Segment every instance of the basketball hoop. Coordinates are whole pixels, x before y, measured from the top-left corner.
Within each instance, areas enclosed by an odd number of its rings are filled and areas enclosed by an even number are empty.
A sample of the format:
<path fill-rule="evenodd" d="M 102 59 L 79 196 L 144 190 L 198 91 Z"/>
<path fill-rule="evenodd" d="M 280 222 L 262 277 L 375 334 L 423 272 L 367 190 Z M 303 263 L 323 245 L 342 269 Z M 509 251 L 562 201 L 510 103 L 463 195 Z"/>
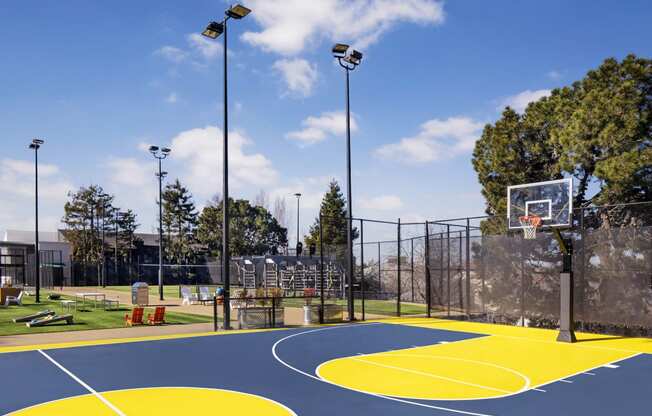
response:
<path fill-rule="evenodd" d="M 542 220 L 541 216 L 533 215 L 523 216 L 519 217 L 519 221 L 523 229 L 524 233 L 524 239 L 536 239 L 537 228 L 541 226 Z"/>

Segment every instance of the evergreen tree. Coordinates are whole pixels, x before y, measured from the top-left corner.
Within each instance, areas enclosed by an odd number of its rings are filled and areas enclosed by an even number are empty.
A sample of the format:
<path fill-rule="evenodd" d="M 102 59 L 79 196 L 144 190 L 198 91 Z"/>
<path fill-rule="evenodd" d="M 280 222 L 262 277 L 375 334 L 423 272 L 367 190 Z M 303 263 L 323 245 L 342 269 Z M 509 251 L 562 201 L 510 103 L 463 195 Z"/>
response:
<path fill-rule="evenodd" d="M 346 201 L 337 182 L 333 179 L 329 184 L 329 188 L 322 200 L 320 210 L 322 218 L 323 232 L 322 230 L 324 248 L 331 247 L 345 247 L 347 244 L 347 224 Z M 303 238 L 307 247 L 314 243 L 318 249 L 320 242 L 320 226 L 319 217 L 316 217 L 314 224 L 310 227 L 309 234 Z M 357 228 L 353 228 L 352 236 L 353 240 L 357 239 L 359 235 Z"/>
<path fill-rule="evenodd" d="M 166 185 L 162 196 L 163 202 L 163 216 L 162 220 L 165 237 L 165 254 L 169 262 L 177 264 L 188 264 L 195 261 L 197 255 L 195 245 L 194 235 L 198 220 L 198 215 L 190 191 L 184 187 L 177 178 L 173 183 Z"/>
<path fill-rule="evenodd" d="M 229 199 L 230 225 L 230 255 L 256 255 L 275 254 L 279 252 L 280 248 L 287 244 L 287 229 L 283 228 L 269 211 L 264 206 L 252 206 L 248 200 L 235 200 Z M 196 235 L 199 242 L 207 247 L 210 256 L 220 256 L 222 249 L 222 228 L 223 210 L 222 202 L 219 198 L 215 198 L 202 210 Z"/>
<path fill-rule="evenodd" d="M 652 200 L 652 60 L 642 59 L 631 54 L 621 62 L 608 58 L 598 69 L 591 71 L 581 80 L 567 87 L 553 90 L 550 96 L 529 104 L 523 116 L 506 107 L 501 118 L 492 125 L 486 126 L 474 149 L 473 162 L 487 205 L 486 212 L 494 217 L 483 223 L 483 231 L 505 231 L 506 199 L 507 185 L 556 179 L 572 175 L 578 185 L 574 203 L 577 207 L 588 204 L 614 204 Z M 600 183 L 600 191 L 594 195 L 588 195 L 590 183 Z"/>

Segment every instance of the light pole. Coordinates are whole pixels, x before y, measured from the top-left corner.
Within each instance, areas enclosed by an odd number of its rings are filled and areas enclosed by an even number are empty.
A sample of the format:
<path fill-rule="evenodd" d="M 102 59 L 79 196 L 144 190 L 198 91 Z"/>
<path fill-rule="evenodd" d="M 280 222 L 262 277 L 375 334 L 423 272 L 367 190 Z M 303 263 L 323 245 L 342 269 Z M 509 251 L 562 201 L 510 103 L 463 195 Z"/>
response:
<path fill-rule="evenodd" d="M 303 195 L 300 193 L 294 193 L 295 197 L 297 197 L 297 245 L 296 243 L 297 249 L 297 255 L 298 253 L 299 255 L 298 250 L 300 239 L 300 197 Z"/>
<path fill-rule="evenodd" d="M 353 50 L 349 53 L 349 45 L 337 43 L 332 49 L 333 56 L 337 59 L 341 67 L 345 69 L 346 79 L 346 116 L 347 150 L 346 154 L 347 162 L 347 259 L 348 300 L 347 306 L 348 306 L 349 321 L 355 320 L 354 304 L 353 299 L 353 275 L 354 271 L 353 258 L 353 241 L 352 223 L 353 219 L 352 208 L 351 162 L 351 141 L 350 116 L 349 73 L 354 70 L 361 63 L 362 55 L 359 51 Z"/>
<path fill-rule="evenodd" d="M 158 178 L 159 186 L 159 199 L 158 203 L 159 207 L 159 266 L 158 275 L 159 297 L 160 301 L 164 300 L 163 289 L 163 242 L 162 219 L 162 180 L 168 173 L 162 171 L 162 160 L 166 158 L 171 153 L 171 149 L 165 147 L 161 148 L 157 146 L 150 146 L 149 151 L 158 161 L 158 173 L 155 174 Z"/>
<path fill-rule="evenodd" d="M 102 287 L 106 287 L 106 264 L 105 241 L 105 234 L 106 224 L 105 226 L 106 218 L 106 202 L 110 195 L 103 193 L 98 196 L 101 204 L 102 214 L 102 218 L 101 240 L 102 238 L 101 247 L 101 252 L 102 270 L 101 274 L 102 278 Z M 99 217 L 98 219 L 98 228 L 99 226 Z"/>
<path fill-rule="evenodd" d="M 225 11 L 226 17 L 220 22 L 211 21 L 201 34 L 211 39 L 215 39 L 221 34 L 223 34 L 223 143 L 223 214 L 222 250 L 222 266 L 224 290 L 223 294 L 224 330 L 230 329 L 230 270 L 229 265 L 230 261 L 229 244 L 229 216 L 228 207 L 229 203 L 228 182 L 228 94 L 227 47 L 227 21 L 231 18 L 238 20 L 248 15 L 252 11 L 241 5 L 236 4 Z"/>
<path fill-rule="evenodd" d="M 35 290 L 36 294 L 35 299 L 35 303 L 40 303 L 40 264 L 39 241 L 39 230 L 38 199 L 38 150 L 43 143 L 44 145 L 44 140 L 38 139 L 33 139 L 28 148 L 34 150 L 35 180 L 35 257 Z"/>

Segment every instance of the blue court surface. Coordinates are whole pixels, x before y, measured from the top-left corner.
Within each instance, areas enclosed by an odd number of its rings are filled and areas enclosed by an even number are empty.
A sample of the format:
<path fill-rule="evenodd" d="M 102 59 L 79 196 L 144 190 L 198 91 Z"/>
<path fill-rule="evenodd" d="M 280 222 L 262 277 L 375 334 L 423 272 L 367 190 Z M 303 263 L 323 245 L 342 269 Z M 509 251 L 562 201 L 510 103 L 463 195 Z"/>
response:
<path fill-rule="evenodd" d="M 250 404 L 250 399 L 259 398 L 275 405 L 280 414 L 325 416 L 342 415 L 616 415 L 646 415 L 652 412 L 652 355 L 610 338 L 559 347 L 542 339 L 529 349 L 520 337 L 491 332 L 449 330 L 441 321 L 437 324 L 368 323 L 170 339 L 0 353 L 0 413 L 21 415 L 56 414 L 64 409 L 69 414 L 174 414 L 156 407 L 157 397 L 149 404 L 135 396 L 112 398 L 111 392 L 139 392 L 169 387 L 179 390 L 182 403 L 184 391 L 212 391 L 245 393 L 229 405 L 215 399 L 209 407 L 200 400 L 186 399 L 183 414 L 256 414 L 258 408 Z M 597 365 L 556 380 L 535 382 L 536 374 L 525 373 L 529 365 L 548 358 L 537 355 L 541 348 L 551 351 L 561 361 L 602 353 L 609 355 Z M 491 359 L 502 351 L 492 351 L 491 337 L 525 351 L 524 356 L 515 359 L 511 369 Z M 411 397 L 409 392 L 417 390 L 436 397 L 452 397 L 446 400 Z M 646 352 L 652 340 L 640 340 Z M 413 365 L 415 357 L 427 357 Z M 379 391 L 401 391 L 395 395 Z"/>

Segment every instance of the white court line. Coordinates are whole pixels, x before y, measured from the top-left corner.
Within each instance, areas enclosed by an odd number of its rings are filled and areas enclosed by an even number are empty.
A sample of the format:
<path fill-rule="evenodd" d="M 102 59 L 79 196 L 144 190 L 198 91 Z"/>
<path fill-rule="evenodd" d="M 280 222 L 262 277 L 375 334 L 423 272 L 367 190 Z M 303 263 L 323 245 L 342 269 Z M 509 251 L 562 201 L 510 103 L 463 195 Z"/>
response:
<path fill-rule="evenodd" d="M 38 352 L 60 369 L 92 394 L 115 412 L 118 416 L 127 416 L 91 387 L 55 360 L 43 351 L 39 349 Z"/>
<path fill-rule="evenodd" d="M 563 379 L 557 380 L 560 382 L 571 384 L 574 382 L 569 380 Z"/>
<path fill-rule="evenodd" d="M 418 375 L 448 381 L 459 384 L 466 385 L 472 387 L 510 394 L 514 391 L 510 391 L 492 387 L 477 384 L 451 378 L 434 374 L 409 369 L 401 367 L 397 367 L 385 364 L 360 359 L 351 357 L 350 359 L 355 361 L 387 368 L 408 373 L 412 373 Z"/>
<path fill-rule="evenodd" d="M 589 372 L 585 372 L 581 374 L 592 376 L 594 376 L 597 374 Z"/>
<path fill-rule="evenodd" d="M 534 388 L 530 389 L 533 390 L 534 390 L 534 391 L 546 393 L 547 391 L 542 389 Z"/>
<path fill-rule="evenodd" d="M 427 408 L 471 416 L 491 416 L 491 415 L 466 411 L 455 409 L 431 405 L 378 394 L 359 390 L 339 385 L 303 371 L 292 366 L 280 358 L 277 353 L 277 346 L 289 339 L 302 335 L 329 330 L 357 327 L 365 325 L 374 325 L 375 323 L 369 324 L 361 324 L 337 326 L 317 329 L 295 333 L 280 339 L 272 347 L 272 354 L 278 362 L 289 369 L 312 379 L 340 388 L 371 396 L 397 402 Z"/>
<path fill-rule="evenodd" d="M 616 369 L 620 367 L 619 365 L 611 364 L 606 364 L 601 367 L 603 367 L 612 369 Z"/>

